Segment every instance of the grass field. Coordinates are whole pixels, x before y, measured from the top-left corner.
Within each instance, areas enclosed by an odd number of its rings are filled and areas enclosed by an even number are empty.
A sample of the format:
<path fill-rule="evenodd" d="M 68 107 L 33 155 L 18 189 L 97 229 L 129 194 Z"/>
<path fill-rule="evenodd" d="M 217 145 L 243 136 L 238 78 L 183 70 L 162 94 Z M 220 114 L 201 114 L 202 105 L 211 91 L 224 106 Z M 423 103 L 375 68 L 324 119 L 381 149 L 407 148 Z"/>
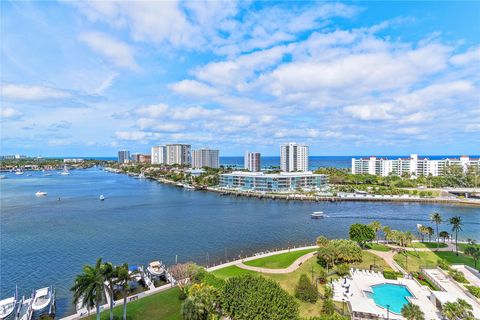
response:
<path fill-rule="evenodd" d="M 417 252 L 413 251 L 406 251 L 403 253 L 399 253 L 394 256 L 394 260 L 403 268 L 411 272 L 417 272 L 423 267 L 436 267 L 440 258 L 430 251 L 421 251 Z"/>
<path fill-rule="evenodd" d="M 223 279 L 227 279 L 231 277 L 238 276 L 246 274 L 257 274 L 256 272 L 243 269 L 236 266 L 230 266 L 224 268 L 213 271 L 212 274 L 219 278 Z"/>
<path fill-rule="evenodd" d="M 308 253 L 316 251 L 318 249 L 307 249 L 303 250 L 293 251 L 289 252 L 266 257 L 244 262 L 244 264 L 250 266 L 266 268 L 275 269 L 281 269 L 286 268 L 292 264 L 296 260 L 302 256 Z"/>
<path fill-rule="evenodd" d="M 370 243 L 366 245 L 367 249 L 371 249 L 371 250 L 387 252 L 391 250 L 389 247 L 382 244 L 376 243 Z"/>
<path fill-rule="evenodd" d="M 443 251 L 444 252 L 440 251 L 434 253 L 440 258 L 445 260 L 450 264 L 463 264 L 468 265 L 472 267 L 475 267 L 473 258 L 465 255 L 463 253 L 459 253 L 459 254 L 460 255 L 456 256 L 455 252 Z M 477 267 L 479 265 L 478 261 L 477 263 Z"/>
<path fill-rule="evenodd" d="M 471 244 L 459 243 L 458 246 L 459 251 L 464 251 L 466 247 L 471 246 L 472 246 Z M 473 246 L 480 248 L 480 244 L 474 244 Z"/>
<path fill-rule="evenodd" d="M 156 320 L 180 320 L 182 319 L 180 311 L 182 301 L 178 299 L 179 293 L 179 288 L 173 288 L 157 294 L 143 298 L 133 302 L 129 302 L 127 306 L 127 320 L 134 320 L 149 319 Z M 123 305 L 114 308 L 114 315 L 121 319 L 123 315 Z M 101 319 L 105 320 L 109 319 L 109 311 L 107 310 L 101 313 Z M 95 319 L 95 313 L 87 319 L 91 320 Z"/>
<path fill-rule="evenodd" d="M 428 248 L 433 249 L 437 248 L 437 243 L 435 242 L 412 242 L 409 246 L 409 247 L 416 248 Z M 439 248 L 443 248 L 447 247 L 447 244 L 440 242 L 439 244 Z"/>

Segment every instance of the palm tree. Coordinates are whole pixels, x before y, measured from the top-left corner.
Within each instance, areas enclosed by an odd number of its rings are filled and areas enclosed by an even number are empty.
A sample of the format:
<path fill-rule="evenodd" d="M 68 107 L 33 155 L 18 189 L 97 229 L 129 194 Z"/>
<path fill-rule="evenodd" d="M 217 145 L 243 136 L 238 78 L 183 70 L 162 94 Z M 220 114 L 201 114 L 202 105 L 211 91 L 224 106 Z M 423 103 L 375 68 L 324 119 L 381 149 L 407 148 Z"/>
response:
<path fill-rule="evenodd" d="M 110 320 L 113 320 L 113 314 L 114 294 L 114 290 L 115 282 L 117 275 L 117 271 L 118 269 L 111 263 L 109 262 L 104 264 L 104 268 L 103 273 L 105 279 L 107 283 L 106 287 L 109 293 L 110 299 L 109 303 L 110 305 Z"/>
<path fill-rule="evenodd" d="M 450 217 L 449 223 L 450 223 L 452 227 L 452 231 L 455 232 L 455 240 L 456 254 L 458 257 L 458 232 L 463 230 L 462 229 L 463 224 L 460 216 L 455 216 L 451 218 Z"/>
<path fill-rule="evenodd" d="M 408 320 L 424 320 L 424 314 L 422 310 L 421 310 L 419 306 L 411 303 L 409 303 L 404 305 L 401 311 L 402 316 L 406 318 Z"/>
<path fill-rule="evenodd" d="M 122 287 L 123 305 L 123 320 L 126 320 L 127 310 L 127 301 L 128 291 L 130 287 L 129 284 L 130 281 L 134 280 L 134 272 L 129 272 L 129 268 L 127 263 L 125 263 L 121 266 L 117 267 L 117 283 Z"/>
<path fill-rule="evenodd" d="M 104 266 L 102 262 L 102 258 L 99 258 L 96 262 L 95 266 L 85 265 L 82 273 L 76 276 L 74 286 L 70 289 L 73 293 L 73 303 L 76 305 L 80 301 L 82 301 L 82 307 L 86 307 L 89 309 L 96 307 L 96 319 L 100 320 L 100 304 L 104 295 L 104 283 L 105 279 L 104 274 Z"/>
<path fill-rule="evenodd" d="M 446 231 L 441 231 L 439 234 L 440 237 L 443 238 L 443 242 L 445 243 L 447 238 L 449 238 L 449 233 Z"/>
<path fill-rule="evenodd" d="M 429 242 L 431 242 L 431 237 L 434 233 L 434 231 L 432 227 L 426 227 L 426 232 L 429 238 Z"/>
<path fill-rule="evenodd" d="M 459 319 L 466 320 L 474 320 L 474 316 L 472 312 L 472 307 L 469 303 L 462 299 L 457 299 L 457 302 L 447 302 L 443 304 L 442 308 L 442 312 L 445 317 L 450 320 L 455 320 Z"/>
<path fill-rule="evenodd" d="M 378 221 L 374 221 L 370 223 L 370 227 L 374 230 L 377 242 L 378 244 L 378 231 L 382 229 L 382 226 L 380 222 Z"/>
<path fill-rule="evenodd" d="M 474 265 L 476 269 L 477 267 L 477 262 L 480 258 L 480 248 L 475 246 L 467 246 L 469 247 L 465 248 L 464 253 L 465 254 L 472 257 L 474 261 Z"/>
<path fill-rule="evenodd" d="M 430 216 L 430 221 L 434 223 L 435 223 L 436 227 L 437 241 L 437 251 L 439 248 L 439 239 L 440 237 L 438 229 L 439 224 L 443 223 L 442 222 L 442 218 L 439 212 L 433 212 Z"/>

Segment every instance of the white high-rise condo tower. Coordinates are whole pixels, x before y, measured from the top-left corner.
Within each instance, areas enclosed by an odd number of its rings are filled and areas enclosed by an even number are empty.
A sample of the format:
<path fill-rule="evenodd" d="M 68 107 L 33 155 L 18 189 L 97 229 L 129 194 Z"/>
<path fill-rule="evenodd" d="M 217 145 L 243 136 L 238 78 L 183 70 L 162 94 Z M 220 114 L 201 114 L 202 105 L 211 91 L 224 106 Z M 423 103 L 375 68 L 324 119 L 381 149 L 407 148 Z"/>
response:
<path fill-rule="evenodd" d="M 151 163 L 154 164 L 166 164 L 166 154 L 167 154 L 165 146 L 155 146 L 151 148 Z"/>
<path fill-rule="evenodd" d="M 245 153 L 244 162 L 244 168 L 250 171 L 251 172 L 256 172 L 260 171 L 261 167 L 261 154 L 258 152 L 247 152 Z"/>
<path fill-rule="evenodd" d="M 191 146 L 187 144 L 168 144 L 166 145 L 167 157 L 167 162 L 166 163 L 170 165 L 176 164 L 181 165 L 190 165 L 191 161 Z"/>
<path fill-rule="evenodd" d="M 192 168 L 201 168 L 206 167 L 215 168 L 219 168 L 219 150 L 213 150 L 205 148 L 200 149 L 192 151 Z"/>
<path fill-rule="evenodd" d="M 118 163 L 128 163 L 130 160 L 130 151 L 126 150 L 121 150 L 119 151 L 118 152 Z"/>
<path fill-rule="evenodd" d="M 284 172 L 308 171 L 309 164 L 308 160 L 309 154 L 309 149 L 307 145 L 294 143 L 289 143 L 281 146 L 280 152 L 281 156 L 280 162 L 281 170 Z"/>

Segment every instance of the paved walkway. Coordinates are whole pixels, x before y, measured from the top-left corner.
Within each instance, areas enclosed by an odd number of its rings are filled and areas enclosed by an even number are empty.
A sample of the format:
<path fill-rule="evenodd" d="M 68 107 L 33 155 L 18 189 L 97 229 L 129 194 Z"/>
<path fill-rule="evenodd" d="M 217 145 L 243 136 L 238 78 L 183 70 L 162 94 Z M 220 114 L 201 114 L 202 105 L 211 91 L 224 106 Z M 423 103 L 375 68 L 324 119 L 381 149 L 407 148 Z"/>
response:
<path fill-rule="evenodd" d="M 388 251 L 388 252 L 372 250 L 371 249 L 366 251 L 376 255 L 384 260 L 394 271 L 399 272 L 406 273 L 404 269 L 399 266 L 394 260 L 393 256 L 397 253 L 393 251 Z"/>
<path fill-rule="evenodd" d="M 402 247 L 397 245 L 391 244 L 384 244 L 387 246 L 391 248 L 404 250 L 409 251 L 455 251 L 455 245 L 452 243 L 446 243 L 447 245 L 447 247 L 441 247 L 437 249 L 436 247 L 434 248 L 422 248 L 406 247 Z"/>
<path fill-rule="evenodd" d="M 294 271 L 300 267 L 304 262 L 313 257 L 316 253 L 315 251 L 306 254 L 300 257 L 292 263 L 289 267 L 281 269 L 276 269 L 257 267 L 246 265 L 241 262 L 237 263 L 236 266 L 240 267 L 240 268 L 253 271 L 262 273 L 277 274 L 283 274 L 290 273 Z"/>

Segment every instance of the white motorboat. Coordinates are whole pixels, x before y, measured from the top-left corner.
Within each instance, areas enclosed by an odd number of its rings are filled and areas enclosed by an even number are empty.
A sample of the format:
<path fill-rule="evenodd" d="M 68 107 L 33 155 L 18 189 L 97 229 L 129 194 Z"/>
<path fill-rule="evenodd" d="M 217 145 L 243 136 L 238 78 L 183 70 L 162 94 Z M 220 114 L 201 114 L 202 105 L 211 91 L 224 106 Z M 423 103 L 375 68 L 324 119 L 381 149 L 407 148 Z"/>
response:
<path fill-rule="evenodd" d="M 44 173 L 43 176 L 51 176 L 51 174 L 49 173 Z"/>
<path fill-rule="evenodd" d="M 15 297 L 11 297 L 0 301 L 0 319 L 3 320 L 9 320 L 14 319 L 15 315 L 15 311 L 17 302 Z"/>
<path fill-rule="evenodd" d="M 147 268 L 148 273 L 155 277 L 159 277 L 165 274 L 165 269 L 163 265 L 160 261 L 152 261 L 154 262 L 150 262 L 148 267 Z"/>
<path fill-rule="evenodd" d="M 46 196 L 47 194 L 48 193 L 43 191 L 39 191 L 34 194 L 38 197 Z"/>
<path fill-rule="evenodd" d="M 65 165 L 62 172 L 59 172 L 60 175 L 69 175 L 70 173 L 67 168 L 66 165 Z"/>
<path fill-rule="evenodd" d="M 104 195 L 103 194 L 99 196 L 99 200 L 102 201 L 106 200 L 105 199 Z"/>
<path fill-rule="evenodd" d="M 311 214 L 311 218 L 314 219 L 319 219 L 327 217 L 329 217 L 321 211 L 316 211 Z"/>
<path fill-rule="evenodd" d="M 7 176 L 5 175 L 0 175 L 0 179 L 7 179 Z"/>
<path fill-rule="evenodd" d="M 36 314 L 42 311 L 47 311 L 48 308 L 49 310 L 50 305 L 52 302 L 52 295 L 53 297 L 52 288 L 50 287 L 47 287 L 36 290 L 35 293 L 32 305 L 33 310 Z"/>
<path fill-rule="evenodd" d="M 15 175 L 23 175 L 24 173 L 24 172 L 20 170 L 16 170 L 18 171 L 15 171 Z"/>

